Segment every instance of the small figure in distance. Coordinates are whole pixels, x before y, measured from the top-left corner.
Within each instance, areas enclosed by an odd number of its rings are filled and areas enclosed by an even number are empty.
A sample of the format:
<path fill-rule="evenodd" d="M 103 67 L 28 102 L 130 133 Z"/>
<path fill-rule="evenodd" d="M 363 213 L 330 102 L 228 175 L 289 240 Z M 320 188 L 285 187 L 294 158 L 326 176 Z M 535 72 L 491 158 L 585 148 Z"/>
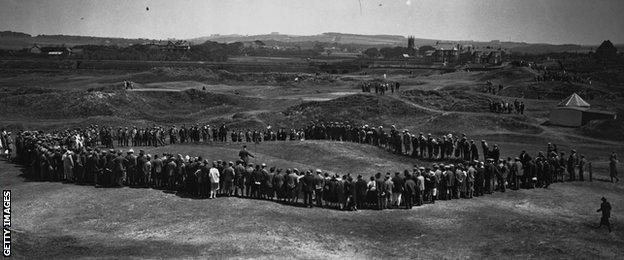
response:
<path fill-rule="evenodd" d="M 609 202 L 608 203 L 606 199 L 607 198 L 603 197 L 601 198 L 602 202 L 599 209 L 598 208 L 597 212 L 601 212 L 602 214 L 601 220 L 599 226 L 596 228 L 599 228 L 605 225 L 608 227 L 609 233 L 611 233 L 611 226 L 609 220 L 610 216 L 611 206 Z"/>

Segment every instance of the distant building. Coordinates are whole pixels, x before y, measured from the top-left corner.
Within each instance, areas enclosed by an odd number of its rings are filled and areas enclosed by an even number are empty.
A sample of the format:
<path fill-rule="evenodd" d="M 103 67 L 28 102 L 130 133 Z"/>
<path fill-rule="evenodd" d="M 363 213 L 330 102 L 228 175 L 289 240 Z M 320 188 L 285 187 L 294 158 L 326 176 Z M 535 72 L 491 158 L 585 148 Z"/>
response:
<path fill-rule="evenodd" d="M 42 48 L 37 45 L 34 45 L 34 46 L 28 49 L 28 52 L 32 54 L 40 54 L 42 53 L 41 49 Z"/>
<path fill-rule="evenodd" d="M 458 61 L 459 55 L 459 45 L 454 43 L 446 42 L 438 42 L 433 46 L 435 50 L 432 56 L 434 62 L 453 63 Z"/>
<path fill-rule="evenodd" d="M 476 64 L 490 64 L 494 65 L 497 64 L 501 64 L 503 60 L 505 54 L 503 50 L 491 49 L 480 49 L 473 52 L 472 53 L 472 58 L 473 56 L 472 62 Z"/>
<path fill-rule="evenodd" d="M 550 111 L 550 118 L 549 122 L 554 125 L 576 127 L 584 125 L 593 120 L 613 120 L 617 117 L 616 113 L 612 112 L 595 110 L 590 108 L 590 104 L 588 103 L 575 93 L 572 94 L 572 95 L 565 99 Z"/>
<path fill-rule="evenodd" d="M 146 44 L 147 45 L 149 49 L 165 51 L 174 52 L 182 52 L 189 51 L 191 47 L 190 48 L 190 43 L 187 41 L 181 40 L 177 40 L 179 41 L 173 41 L 161 42 L 163 41 L 154 42 Z"/>
<path fill-rule="evenodd" d="M 419 54 L 423 56 L 429 51 L 435 51 L 435 48 L 433 46 L 427 45 L 422 45 L 424 46 L 420 46 L 418 49 Z"/>
<path fill-rule="evenodd" d="M 618 52 L 614 45 L 609 41 L 611 40 L 606 40 L 596 49 L 595 56 L 600 60 L 607 61 L 616 59 L 618 56 L 617 52 Z"/>
<path fill-rule="evenodd" d="M 37 45 L 35 45 L 29 49 L 29 53 L 50 56 L 70 56 L 72 53 L 72 49 L 68 47 L 58 46 L 41 47 Z"/>
<path fill-rule="evenodd" d="M 257 49 L 261 48 L 265 46 L 265 43 L 259 40 L 254 40 L 256 41 L 247 42 L 243 42 L 243 48 L 248 48 Z"/>
<path fill-rule="evenodd" d="M 414 51 L 415 49 L 415 37 L 413 36 L 409 36 L 408 38 L 407 49 L 410 51 Z"/>
<path fill-rule="evenodd" d="M 165 46 L 165 50 L 174 52 L 179 51 L 189 51 L 191 47 L 190 48 L 190 44 L 188 41 L 180 40 L 178 41 L 168 41 L 166 45 Z"/>

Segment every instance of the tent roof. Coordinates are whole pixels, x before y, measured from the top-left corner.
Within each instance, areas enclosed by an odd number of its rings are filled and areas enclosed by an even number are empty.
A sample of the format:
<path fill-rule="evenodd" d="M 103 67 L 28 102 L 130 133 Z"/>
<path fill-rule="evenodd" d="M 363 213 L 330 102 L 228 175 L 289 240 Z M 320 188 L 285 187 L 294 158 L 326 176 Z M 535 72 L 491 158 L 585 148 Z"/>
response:
<path fill-rule="evenodd" d="M 590 104 L 588 103 L 575 93 L 572 94 L 572 95 L 565 99 L 560 103 L 557 105 L 560 107 L 590 107 Z"/>

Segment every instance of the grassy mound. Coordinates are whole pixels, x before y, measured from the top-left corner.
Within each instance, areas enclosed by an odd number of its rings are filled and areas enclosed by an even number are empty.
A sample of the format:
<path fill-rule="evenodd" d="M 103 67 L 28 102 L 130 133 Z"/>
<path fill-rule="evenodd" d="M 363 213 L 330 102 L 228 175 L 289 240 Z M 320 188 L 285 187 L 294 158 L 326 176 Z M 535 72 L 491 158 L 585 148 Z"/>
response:
<path fill-rule="evenodd" d="M 0 113 L 15 118 L 54 119 L 71 119 L 98 116 L 116 116 L 122 118 L 129 118 L 165 122 L 185 121 L 203 118 L 209 115 L 223 115 L 240 108 L 241 106 L 250 107 L 258 106 L 258 100 L 243 97 L 212 93 L 193 89 L 177 92 L 128 92 L 121 90 L 112 90 L 100 91 L 96 90 L 82 91 L 75 90 L 39 93 L 37 89 L 30 91 L 15 92 L 0 98 Z"/>
<path fill-rule="evenodd" d="M 403 120 L 428 116 L 428 112 L 416 108 L 398 100 L 390 97 L 362 94 L 356 94 L 325 101 L 312 101 L 303 103 L 289 107 L 280 113 L 263 113 L 258 115 L 262 120 L 272 125 L 280 127 L 301 127 L 307 125 L 312 121 L 317 122 L 347 122 L 358 125 L 365 124 L 393 124 Z"/>
<path fill-rule="evenodd" d="M 553 81 L 551 82 L 534 82 L 530 84 L 523 84 L 510 86 L 503 89 L 500 93 L 500 95 L 514 97 L 523 97 L 531 99 L 549 99 L 560 100 L 565 98 L 574 93 L 582 93 L 586 88 L 578 84 L 574 84 L 567 82 Z M 602 95 L 603 93 L 597 90 L 590 90 L 597 96 Z"/>
<path fill-rule="evenodd" d="M 157 67 L 148 71 L 135 74 L 131 77 L 131 81 L 143 83 L 161 82 L 182 81 L 192 81 L 216 83 L 251 83 L 263 85 L 274 85 L 303 84 L 309 85 L 322 84 L 324 85 L 336 83 L 339 81 L 336 76 L 323 74 L 318 75 L 306 73 L 288 73 L 276 72 L 254 73 L 241 73 L 231 72 L 223 69 L 215 70 L 204 68 L 176 67 Z"/>
<path fill-rule="evenodd" d="M 97 92 L 84 93 L 83 91 L 65 91 L 63 92 L 52 92 L 36 94 L 31 93 L 27 94 L 23 94 L 11 95 L 1 98 L 0 113 L 11 116 L 20 116 L 30 118 L 72 118 L 102 115 L 114 115 L 115 109 L 112 103 L 121 103 L 123 100 L 113 93 Z"/>
<path fill-rule="evenodd" d="M 427 107 L 431 107 L 442 110 L 451 111 L 460 111 L 481 112 L 489 110 L 489 103 L 490 99 L 488 97 L 461 90 L 440 91 L 436 90 L 410 90 L 401 92 L 402 97 L 416 103 Z"/>
<path fill-rule="evenodd" d="M 489 80 L 496 84 L 504 84 L 502 85 L 508 84 L 514 82 L 530 80 L 534 80 L 534 75 L 529 72 L 517 67 L 507 67 L 502 69 L 485 72 L 476 79 L 484 82 Z"/>
<path fill-rule="evenodd" d="M 133 75 L 131 79 L 133 81 L 145 83 L 150 82 L 182 81 L 190 80 L 199 81 L 216 81 L 220 80 L 219 73 L 205 68 L 168 67 L 156 67 L 149 71 Z"/>
<path fill-rule="evenodd" d="M 597 138 L 603 139 L 620 141 L 624 141 L 624 135 L 621 134 L 624 133 L 624 120 L 621 119 L 617 120 L 597 120 L 591 121 L 579 129 L 585 135 Z"/>
<path fill-rule="evenodd" d="M 491 132 L 514 132 L 528 134 L 538 134 L 544 131 L 542 128 L 531 123 L 526 117 L 516 115 L 478 114 L 463 114 L 450 113 L 438 116 L 424 122 L 419 126 L 417 130 L 430 133 L 437 135 L 452 133 L 456 134 L 467 133 L 478 133 L 476 134 Z"/>

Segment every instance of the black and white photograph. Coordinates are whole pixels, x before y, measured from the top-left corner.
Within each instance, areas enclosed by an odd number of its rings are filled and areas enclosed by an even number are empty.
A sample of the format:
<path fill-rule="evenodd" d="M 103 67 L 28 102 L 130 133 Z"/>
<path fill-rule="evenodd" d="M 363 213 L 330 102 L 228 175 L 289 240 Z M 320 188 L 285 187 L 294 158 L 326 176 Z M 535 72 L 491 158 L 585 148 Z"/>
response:
<path fill-rule="evenodd" d="M 22 259 L 624 259 L 624 182 L 620 182 L 624 168 L 624 0 L 0 0 L 0 187 L 2 191 L 3 258 Z"/>

